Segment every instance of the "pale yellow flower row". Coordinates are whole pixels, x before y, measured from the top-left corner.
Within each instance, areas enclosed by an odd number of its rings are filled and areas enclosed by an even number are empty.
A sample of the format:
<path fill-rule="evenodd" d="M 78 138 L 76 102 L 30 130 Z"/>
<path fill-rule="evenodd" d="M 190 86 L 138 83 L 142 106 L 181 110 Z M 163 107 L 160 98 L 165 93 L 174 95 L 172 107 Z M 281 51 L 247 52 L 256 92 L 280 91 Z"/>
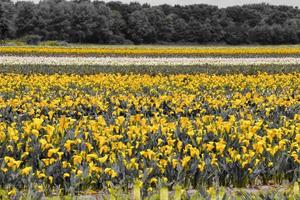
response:
<path fill-rule="evenodd" d="M 148 46 L 142 47 L 110 47 L 56 47 L 18 47 L 11 46 L 7 47 L 0 47 L 0 54 L 39 54 L 43 55 L 48 54 L 60 54 L 89 55 L 153 55 L 157 56 L 166 55 L 296 55 L 300 54 L 300 47 L 295 46 L 295 47 L 254 47 L 189 47 L 146 47 Z"/>

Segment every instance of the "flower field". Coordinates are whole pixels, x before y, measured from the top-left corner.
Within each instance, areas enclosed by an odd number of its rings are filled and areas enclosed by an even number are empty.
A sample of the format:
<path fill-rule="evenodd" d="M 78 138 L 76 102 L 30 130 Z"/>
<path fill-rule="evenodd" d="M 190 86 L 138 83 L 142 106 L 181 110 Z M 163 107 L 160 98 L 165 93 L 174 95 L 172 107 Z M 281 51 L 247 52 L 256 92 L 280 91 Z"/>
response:
<path fill-rule="evenodd" d="M 90 65 L 99 66 L 213 66 L 252 66 L 275 65 L 285 66 L 290 65 L 300 65 L 300 57 L 272 57 L 250 58 L 237 58 L 215 57 L 154 57 L 156 58 L 150 57 L 75 57 L 65 56 L 61 57 L 53 56 L 0 56 L 0 65 L 38 65 L 61 66 L 92 66 Z"/>
<path fill-rule="evenodd" d="M 167 200 L 167 195 L 172 199 L 220 199 L 235 199 L 242 198 L 240 188 L 247 190 L 257 187 L 267 188 L 263 194 L 244 194 L 245 199 L 298 199 L 300 195 L 298 182 L 300 178 L 300 50 L 298 46 L 254 47 L 132 46 L 70 46 L 66 47 L 34 46 L 11 47 L 13 46 L 0 47 L 0 198 L 20 199 L 27 193 L 27 198 L 38 199 L 49 196 L 103 194 L 99 199 L 133 199 L 138 200 L 142 198 Z"/>
<path fill-rule="evenodd" d="M 258 56 L 265 55 L 286 55 L 284 56 L 293 55 L 300 55 L 300 46 L 278 46 L 276 47 L 272 46 L 260 47 L 262 46 L 242 47 L 237 47 L 227 46 L 229 47 L 217 46 L 212 47 L 208 46 L 206 47 L 180 46 L 134 46 L 79 46 L 61 47 L 41 46 L 37 47 L 33 46 L 5 46 L 0 48 L 0 54 L 19 55 L 74 55 L 79 56 L 94 55 L 103 56 L 107 55 L 128 56 L 176 56 L 222 56 L 249 56 L 249 55 L 253 56 L 258 55 Z"/>
<path fill-rule="evenodd" d="M 216 184 L 229 187 L 241 187 L 258 185 L 277 184 L 296 181 L 300 176 L 300 73 L 280 74 L 270 74 L 260 73 L 255 75 L 212 75 L 206 74 L 184 75 L 125 75 L 115 74 L 77 75 L 40 75 L 4 74 L 0 75 L 0 186 L 10 191 L 9 195 L 14 196 L 20 191 L 27 188 L 37 192 L 50 193 L 58 188 L 65 193 L 74 193 L 87 190 L 101 190 L 117 186 L 128 190 L 138 183 L 144 194 L 151 193 L 155 188 L 164 185 L 169 187 L 180 185 L 186 188 L 196 188 Z"/>

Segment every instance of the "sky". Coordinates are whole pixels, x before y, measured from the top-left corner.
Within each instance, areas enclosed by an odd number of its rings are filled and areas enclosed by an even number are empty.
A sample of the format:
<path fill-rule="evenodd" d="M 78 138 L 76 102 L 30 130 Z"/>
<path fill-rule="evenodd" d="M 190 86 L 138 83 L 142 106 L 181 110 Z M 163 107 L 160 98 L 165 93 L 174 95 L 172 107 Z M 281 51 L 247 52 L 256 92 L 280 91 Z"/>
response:
<path fill-rule="evenodd" d="M 250 4 L 253 3 L 261 3 L 263 2 L 276 5 L 284 5 L 299 6 L 300 8 L 300 0 L 118 0 L 124 3 L 128 3 L 132 1 L 143 3 L 148 3 L 152 5 L 157 5 L 164 4 L 164 3 L 173 5 L 176 4 L 182 5 L 195 4 L 200 4 L 202 3 L 207 4 L 216 5 L 220 7 L 224 7 L 236 5 Z M 28 1 L 32 1 L 37 2 L 40 0 L 26 0 Z M 111 1 L 109 0 L 103 0 L 106 1 Z"/>

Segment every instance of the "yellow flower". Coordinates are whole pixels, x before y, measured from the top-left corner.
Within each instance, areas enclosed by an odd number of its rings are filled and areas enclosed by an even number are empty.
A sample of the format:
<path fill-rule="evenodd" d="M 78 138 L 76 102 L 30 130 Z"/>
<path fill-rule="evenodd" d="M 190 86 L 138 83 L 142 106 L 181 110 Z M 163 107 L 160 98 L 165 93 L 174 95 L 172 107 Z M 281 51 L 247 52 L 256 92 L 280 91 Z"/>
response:
<path fill-rule="evenodd" d="M 182 142 L 179 140 L 177 143 L 177 149 L 180 151 L 182 148 Z"/>
<path fill-rule="evenodd" d="M 143 181 L 139 180 L 136 180 L 134 183 L 135 186 L 139 188 L 141 188 L 143 185 Z"/>
<path fill-rule="evenodd" d="M 300 144 L 300 133 L 296 134 L 296 135 L 295 139 L 298 144 Z"/>
<path fill-rule="evenodd" d="M 189 130 L 188 132 L 187 130 L 187 134 L 189 137 L 193 137 L 195 134 L 193 130 Z"/>
<path fill-rule="evenodd" d="M 89 152 L 93 150 L 94 148 L 91 144 L 86 142 L 85 144 Z"/>
<path fill-rule="evenodd" d="M 291 154 L 291 157 L 293 157 L 295 162 L 298 162 L 296 163 L 300 164 L 300 160 L 298 155 L 294 150 Z"/>
<path fill-rule="evenodd" d="M 198 158 L 200 153 L 198 149 L 196 148 L 191 147 L 189 150 L 190 150 L 190 156 L 193 157 L 194 157 Z"/>
<path fill-rule="evenodd" d="M 264 145 L 265 145 L 264 141 L 261 140 L 257 142 L 258 143 L 253 144 L 253 147 L 256 151 L 257 152 L 261 154 L 263 153 L 264 149 Z"/>
<path fill-rule="evenodd" d="M 64 173 L 64 178 L 69 178 L 70 176 L 70 174 L 68 173 Z"/>
<path fill-rule="evenodd" d="M 211 161 L 211 165 L 214 166 L 220 166 L 218 164 L 218 160 L 215 154 L 212 154 Z"/>
<path fill-rule="evenodd" d="M 46 178 L 46 175 L 42 172 L 38 171 L 37 170 L 36 175 L 39 179 Z"/>
<path fill-rule="evenodd" d="M 202 141 L 202 137 L 198 137 L 197 136 L 196 141 L 199 146 Z"/>
<path fill-rule="evenodd" d="M 52 145 L 47 142 L 48 141 L 44 139 L 40 139 L 39 142 L 41 145 L 42 150 L 46 150 L 47 149 L 52 148 Z"/>
<path fill-rule="evenodd" d="M 40 130 L 41 126 L 44 121 L 43 119 L 39 118 L 34 118 L 33 121 L 33 127 L 38 130 Z"/>
<path fill-rule="evenodd" d="M 31 131 L 32 135 L 33 135 L 37 137 L 39 136 L 39 131 L 35 129 L 34 129 Z"/>
<path fill-rule="evenodd" d="M 8 195 L 11 196 L 15 196 L 17 192 L 16 188 L 14 188 L 8 192 Z"/>
<path fill-rule="evenodd" d="M 153 178 L 150 179 L 149 183 L 152 184 L 152 183 L 156 184 L 158 181 L 158 179 L 153 177 Z"/>
<path fill-rule="evenodd" d="M 83 160 L 82 156 L 78 155 L 74 155 L 76 156 L 73 156 L 73 163 L 74 165 L 81 164 L 82 160 Z"/>
<path fill-rule="evenodd" d="M 269 162 L 268 165 L 268 167 L 272 167 L 273 166 L 273 162 Z"/>
<path fill-rule="evenodd" d="M 181 162 L 182 163 L 182 167 L 185 168 L 191 159 L 191 157 L 189 156 L 185 157 L 184 157 Z"/>
<path fill-rule="evenodd" d="M 58 152 L 60 148 L 52 148 L 54 149 L 49 149 L 47 155 L 48 157 L 52 157 L 52 155 L 57 153 Z"/>
<path fill-rule="evenodd" d="M 98 173 L 102 172 L 102 168 L 101 167 L 97 167 L 92 161 L 91 163 L 90 161 L 89 166 L 90 173 L 94 172 Z"/>
<path fill-rule="evenodd" d="M 165 184 L 166 183 L 168 182 L 168 178 L 167 177 L 163 177 L 162 180 Z"/>
<path fill-rule="evenodd" d="M 19 139 L 18 135 L 18 131 L 14 128 L 12 127 L 8 127 L 7 131 L 8 129 L 8 132 L 9 138 L 13 140 L 15 142 L 17 142 Z"/>
<path fill-rule="evenodd" d="M 21 166 L 22 161 L 16 161 L 14 158 L 6 156 L 5 155 L 4 160 L 5 162 L 9 168 L 13 168 L 14 169 L 19 168 L 20 164 Z"/>
<path fill-rule="evenodd" d="M 177 167 L 178 161 L 177 159 L 172 159 L 172 167 L 175 168 Z"/>
<path fill-rule="evenodd" d="M 81 170 L 77 170 L 76 174 L 77 176 L 81 176 L 83 173 L 83 171 Z"/>
<path fill-rule="evenodd" d="M 30 171 L 31 173 L 32 167 L 25 167 L 25 168 L 21 170 L 21 175 L 25 175 L 25 176 L 29 175 Z"/>
<path fill-rule="evenodd" d="M 67 162 L 65 161 L 62 162 L 62 167 L 65 168 L 66 168 L 71 165 Z"/>
<path fill-rule="evenodd" d="M 70 152 L 71 150 L 71 145 L 75 143 L 75 142 L 71 140 L 67 140 L 64 145 L 65 149 L 66 147 L 67 152 Z"/>
<path fill-rule="evenodd" d="M 140 154 L 146 158 L 148 158 L 150 160 L 154 159 L 155 155 L 155 153 L 150 149 L 145 150 L 147 151 L 141 151 Z"/>
<path fill-rule="evenodd" d="M 7 164 L 10 163 L 15 162 L 15 159 L 11 157 L 7 156 L 6 157 L 5 155 L 4 160 Z"/>
<path fill-rule="evenodd" d="M 55 128 L 52 126 L 48 124 L 44 129 L 45 129 L 48 135 L 47 139 L 48 141 L 49 143 L 50 141 L 50 139 L 54 132 Z"/>
<path fill-rule="evenodd" d="M 254 171 L 250 168 L 248 168 L 249 175 L 250 174 L 254 173 L 252 172 Z"/>
<path fill-rule="evenodd" d="M 204 171 L 205 167 L 205 162 L 200 162 L 202 163 L 198 164 L 198 168 L 202 173 Z"/>
<path fill-rule="evenodd" d="M 98 159 L 98 155 L 95 153 L 91 153 L 93 154 L 87 154 L 86 158 L 87 162 L 91 162 L 93 160 L 97 160 Z"/>
<path fill-rule="evenodd" d="M 113 178 L 117 177 L 118 176 L 117 171 L 116 173 L 113 169 L 109 168 L 106 168 L 104 171 L 105 173 L 109 175 Z"/>
<path fill-rule="evenodd" d="M 6 168 L 1 168 L 1 170 L 5 173 L 9 170 Z"/>
<path fill-rule="evenodd" d="M 222 140 L 218 142 L 216 142 L 216 151 L 219 151 L 217 152 L 223 153 L 223 152 L 226 147 L 226 143 Z"/>
<path fill-rule="evenodd" d="M 207 144 L 205 144 L 207 151 L 212 151 L 214 148 L 214 142 L 210 142 Z"/>
<path fill-rule="evenodd" d="M 49 176 L 48 179 L 51 185 L 53 182 L 53 176 Z"/>
<path fill-rule="evenodd" d="M 24 152 L 21 156 L 21 158 L 22 160 L 26 158 L 29 154 L 29 152 Z"/>
<path fill-rule="evenodd" d="M 53 111 L 49 111 L 48 114 L 50 120 L 52 120 L 54 113 Z"/>
<path fill-rule="evenodd" d="M 60 160 L 61 160 L 63 155 L 64 155 L 64 152 L 57 152 L 57 154 Z"/>
<path fill-rule="evenodd" d="M 103 157 L 98 158 L 99 162 L 102 163 L 106 162 L 108 158 L 108 155 L 106 155 Z"/>
<path fill-rule="evenodd" d="M 44 189 L 43 185 L 38 185 L 37 188 L 39 192 L 43 192 L 44 190 Z"/>

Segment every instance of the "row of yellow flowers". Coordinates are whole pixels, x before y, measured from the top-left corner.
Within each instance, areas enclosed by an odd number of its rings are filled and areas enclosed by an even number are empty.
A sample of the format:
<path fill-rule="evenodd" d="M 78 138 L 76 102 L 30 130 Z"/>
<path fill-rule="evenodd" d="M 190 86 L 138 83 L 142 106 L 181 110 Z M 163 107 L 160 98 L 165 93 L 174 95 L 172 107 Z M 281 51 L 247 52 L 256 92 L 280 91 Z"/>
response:
<path fill-rule="evenodd" d="M 50 190 L 58 186 L 67 192 L 71 190 L 98 189 L 114 186 L 131 187 L 134 182 L 139 181 L 145 192 L 151 192 L 153 188 L 160 184 L 172 185 L 176 183 L 196 188 L 200 185 L 217 183 L 226 186 L 242 186 L 296 180 L 300 175 L 300 74 L 276 75 L 261 74 L 252 76 L 238 75 L 217 76 L 213 75 L 176 75 L 164 76 L 103 74 L 82 76 L 74 75 L 0 75 L 0 186 L 21 189 L 35 182 L 39 191 Z"/>
<path fill-rule="evenodd" d="M 69 55 L 124 55 L 128 56 L 141 55 L 152 55 L 156 56 L 173 55 L 202 55 L 206 56 L 215 55 L 300 55 L 300 48 L 296 46 L 294 47 L 262 47 L 196 47 L 149 47 L 145 46 L 139 47 L 130 46 L 118 47 L 87 47 L 46 47 L 42 46 L 38 47 L 27 46 L 5 46 L 0 48 L 0 54 L 28 54 L 30 55 L 35 54 L 42 55 L 53 54 L 60 55 L 58 54 Z"/>

